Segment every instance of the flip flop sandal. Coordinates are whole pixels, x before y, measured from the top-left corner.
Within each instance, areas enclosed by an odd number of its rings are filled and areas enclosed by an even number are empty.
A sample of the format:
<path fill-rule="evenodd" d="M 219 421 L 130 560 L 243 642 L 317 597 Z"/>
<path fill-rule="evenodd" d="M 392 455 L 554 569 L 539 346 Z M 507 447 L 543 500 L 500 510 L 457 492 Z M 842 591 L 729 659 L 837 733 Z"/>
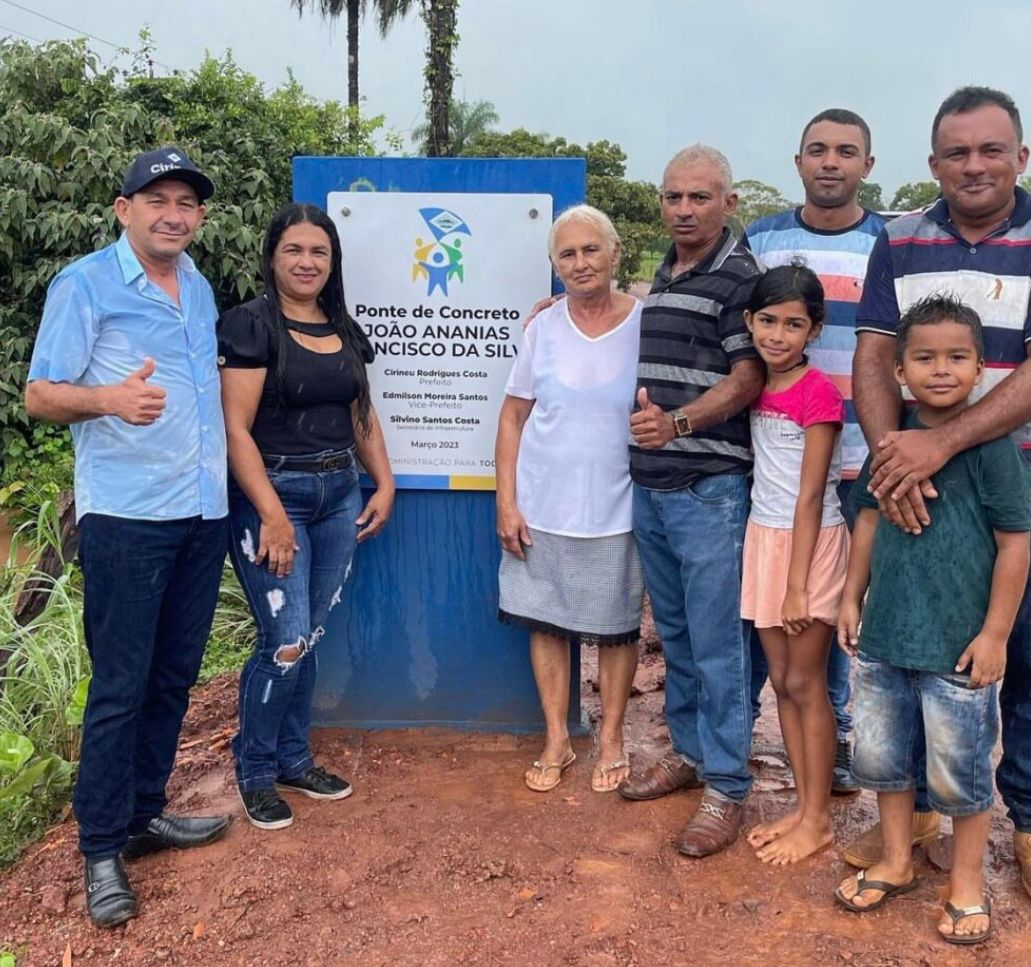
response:
<path fill-rule="evenodd" d="M 592 774 L 591 787 L 594 792 L 603 793 L 616 791 L 618 784 L 612 787 L 603 784 L 609 773 L 613 772 L 619 769 L 629 769 L 629 761 L 625 757 L 606 764 L 598 763 L 594 768 L 594 774 Z"/>
<path fill-rule="evenodd" d="M 555 788 L 561 781 L 563 772 L 576 761 L 576 753 L 571 751 L 566 760 L 560 763 L 543 763 L 538 760 L 534 761 L 531 768 L 524 776 L 525 785 L 532 790 L 539 792 L 548 792 Z M 540 773 L 540 779 L 530 777 L 534 769 Z M 553 779 L 548 779 L 548 773 L 553 770 L 558 770 Z"/>
<path fill-rule="evenodd" d="M 867 880 L 865 875 L 866 871 L 862 870 L 856 874 L 856 892 L 852 898 L 848 898 L 843 895 L 840 887 L 836 888 L 833 893 L 834 900 L 849 911 L 857 913 L 866 913 L 877 909 L 890 899 L 913 890 L 919 885 L 919 881 L 916 877 L 908 883 L 902 884 L 894 884 L 887 881 L 873 880 Z M 859 905 L 853 902 L 854 897 L 867 890 L 877 890 L 884 893 L 879 899 L 868 905 Z"/>
<path fill-rule="evenodd" d="M 942 940 L 955 945 L 971 945 L 978 944 L 986 940 L 991 935 L 991 903 L 987 899 L 984 904 L 959 908 L 954 906 L 950 901 L 946 902 L 944 909 L 952 921 L 954 931 L 959 922 L 968 917 L 980 915 L 985 915 L 989 917 L 989 926 L 981 933 L 962 935 L 939 933 Z"/>

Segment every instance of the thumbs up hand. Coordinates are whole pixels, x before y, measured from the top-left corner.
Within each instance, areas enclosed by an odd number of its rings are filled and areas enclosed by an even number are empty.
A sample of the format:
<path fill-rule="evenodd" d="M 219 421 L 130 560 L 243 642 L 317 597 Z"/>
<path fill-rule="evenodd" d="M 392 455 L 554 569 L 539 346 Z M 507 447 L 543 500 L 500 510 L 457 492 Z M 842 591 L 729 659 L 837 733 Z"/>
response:
<path fill-rule="evenodd" d="M 155 361 L 151 358 L 146 356 L 141 367 L 133 372 L 120 383 L 107 387 L 109 399 L 108 411 L 131 425 L 149 426 L 160 417 L 165 407 L 166 391 L 158 386 L 152 385 L 148 381 L 155 371 Z"/>
<path fill-rule="evenodd" d="M 636 445 L 644 449 L 660 449 L 675 438 L 675 430 L 671 415 L 663 410 L 649 399 L 647 389 L 643 387 L 638 390 L 637 397 L 638 409 L 630 415 L 630 428 Z"/>

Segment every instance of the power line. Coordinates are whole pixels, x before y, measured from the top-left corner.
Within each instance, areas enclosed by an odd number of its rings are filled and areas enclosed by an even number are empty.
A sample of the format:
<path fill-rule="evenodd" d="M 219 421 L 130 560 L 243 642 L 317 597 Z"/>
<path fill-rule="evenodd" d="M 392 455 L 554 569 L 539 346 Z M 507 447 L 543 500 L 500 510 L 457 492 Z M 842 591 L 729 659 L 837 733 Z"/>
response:
<path fill-rule="evenodd" d="M 40 38 L 29 35 L 22 32 L 6 26 L 0 23 L 0 30 L 5 31 L 9 34 L 13 34 L 27 40 L 39 43 L 44 43 L 45 41 Z"/>
<path fill-rule="evenodd" d="M 10 6 L 35 16 L 80 35 L 87 37 L 121 52 L 130 49 L 123 45 L 116 44 L 90 32 L 39 12 L 12 0 L 0 0 Z M 152 58 L 148 58 L 152 63 L 173 72 L 177 69 Z"/>

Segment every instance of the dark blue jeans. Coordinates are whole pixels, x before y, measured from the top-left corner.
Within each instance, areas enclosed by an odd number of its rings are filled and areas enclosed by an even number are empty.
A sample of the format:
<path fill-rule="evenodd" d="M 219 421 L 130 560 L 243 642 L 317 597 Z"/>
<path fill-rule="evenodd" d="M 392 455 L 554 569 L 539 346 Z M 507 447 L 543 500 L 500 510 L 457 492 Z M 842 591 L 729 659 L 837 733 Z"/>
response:
<path fill-rule="evenodd" d="M 314 765 L 309 746 L 311 706 L 317 674 L 317 646 L 330 610 L 341 600 L 343 586 L 350 574 L 361 504 L 357 470 L 353 467 L 331 472 L 268 471 L 268 476 L 295 530 L 296 552 L 291 573 L 281 579 L 268 570 L 267 563 L 255 564 L 253 558 L 259 545 L 260 517 L 251 503 L 232 479 L 229 486 L 231 532 L 230 556 L 254 615 L 258 633 L 255 649 L 240 675 L 239 730 L 233 741 L 237 780 L 241 791 L 249 792 L 272 787 L 278 778 L 293 779 Z"/>
<path fill-rule="evenodd" d="M 1007 663 L 1000 694 L 1003 754 L 996 775 L 997 786 L 1008 809 L 1010 817 L 1018 831 L 1031 833 L 1031 580 L 1030 578 L 1009 640 Z"/>
<path fill-rule="evenodd" d="M 847 654 L 837 646 L 836 633 L 829 651 L 827 671 L 828 693 L 836 719 L 838 740 L 847 739 L 853 728 L 853 722 L 849 707 L 851 698 L 850 675 L 851 662 Z M 768 677 L 768 665 L 757 631 L 753 628 L 750 640 L 751 669 L 750 693 L 753 725 L 760 715 L 760 695 Z M 850 499 L 853 481 L 841 481 L 837 488 L 843 515 L 851 533 L 855 519 L 855 508 Z"/>
<path fill-rule="evenodd" d="M 665 492 L 633 486 L 633 527 L 645 573 L 646 584 L 666 662 L 665 711 L 673 749 L 698 770 L 709 787 L 737 803 L 745 798 L 753 781 L 747 766 L 751 722 L 748 705 L 749 660 L 748 649 L 749 624 L 740 619 L 741 560 L 748 501 L 748 483 L 744 475 L 721 474 L 701 478 L 687 488 Z"/>
<path fill-rule="evenodd" d="M 92 661 L 92 675 L 83 724 L 81 754 L 74 800 L 81 851 L 87 857 L 111 857 L 121 850 L 130 834 L 142 831 L 166 806 L 165 785 L 172 769 L 182 720 L 188 704 L 189 690 L 196 681 L 216 605 L 225 553 L 227 521 L 196 518 L 164 521 L 142 521 L 88 513 L 81 519 L 79 556 L 84 575 L 84 626 L 87 647 Z"/>

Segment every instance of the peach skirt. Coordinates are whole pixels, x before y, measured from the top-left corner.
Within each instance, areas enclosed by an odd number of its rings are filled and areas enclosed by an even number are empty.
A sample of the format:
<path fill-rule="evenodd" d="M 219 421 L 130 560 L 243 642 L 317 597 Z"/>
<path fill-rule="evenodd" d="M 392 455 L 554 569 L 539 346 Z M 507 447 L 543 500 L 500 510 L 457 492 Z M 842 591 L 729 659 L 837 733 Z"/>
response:
<path fill-rule="evenodd" d="M 782 627 L 781 610 L 785 595 L 792 548 L 793 530 L 767 527 L 748 520 L 743 553 L 743 575 L 741 601 L 741 616 L 753 621 L 757 628 Z M 811 562 L 808 583 L 810 613 L 813 617 L 832 626 L 836 626 L 846 574 L 849 540 L 847 526 L 843 523 L 836 526 L 821 528 Z"/>

